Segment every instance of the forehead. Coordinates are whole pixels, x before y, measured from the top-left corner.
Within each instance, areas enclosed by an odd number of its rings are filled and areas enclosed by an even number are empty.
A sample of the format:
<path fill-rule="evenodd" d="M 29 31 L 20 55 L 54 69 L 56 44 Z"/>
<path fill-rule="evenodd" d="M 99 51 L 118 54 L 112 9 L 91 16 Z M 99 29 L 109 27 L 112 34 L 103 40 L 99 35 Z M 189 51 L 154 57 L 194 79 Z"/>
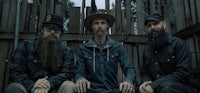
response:
<path fill-rule="evenodd" d="M 61 26 L 54 24 L 45 24 L 44 27 L 54 27 L 61 28 Z"/>
<path fill-rule="evenodd" d="M 154 25 L 160 23 L 160 21 L 149 20 L 146 22 L 146 26 L 153 24 Z"/>
<path fill-rule="evenodd" d="M 106 22 L 108 21 L 104 18 L 96 18 L 91 22 L 102 21 L 106 21 Z"/>

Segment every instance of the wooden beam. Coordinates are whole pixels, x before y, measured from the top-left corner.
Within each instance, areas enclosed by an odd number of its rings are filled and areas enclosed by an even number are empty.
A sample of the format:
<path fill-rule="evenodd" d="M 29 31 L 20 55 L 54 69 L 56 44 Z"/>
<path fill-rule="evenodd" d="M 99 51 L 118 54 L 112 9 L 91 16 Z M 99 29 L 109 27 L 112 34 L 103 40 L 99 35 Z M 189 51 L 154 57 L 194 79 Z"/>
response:
<path fill-rule="evenodd" d="M 121 42 L 132 43 L 146 43 L 146 37 L 143 35 L 122 35 L 124 36 L 120 35 L 110 35 L 110 37 L 116 40 Z M 62 38 L 63 40 L 74 41 L 82 41 L 87 40 L 91 37 L 93 36 L 91 35 L 75 34 L 64 34 L 63 36 L 62 34 Z M 19 35 L 19 39 L 32 39 L 36 38 L 36 34 L 34 33 L 22 33 L 20 34 Z M 0 40 L 14 39 L 14 37 L 13 33 L 2 33 L 1 31 L 0 36 Z"/>
<path fill-rule="evenodd" d="M 174 36 L 178 37 L 182 39 L 188 38 L 189 37 L 197 33 L 200 33 L 200 23 L 198 23 L 192 26 L 188 27 L 187 27 L 175 33 L 174 32 Z"/>

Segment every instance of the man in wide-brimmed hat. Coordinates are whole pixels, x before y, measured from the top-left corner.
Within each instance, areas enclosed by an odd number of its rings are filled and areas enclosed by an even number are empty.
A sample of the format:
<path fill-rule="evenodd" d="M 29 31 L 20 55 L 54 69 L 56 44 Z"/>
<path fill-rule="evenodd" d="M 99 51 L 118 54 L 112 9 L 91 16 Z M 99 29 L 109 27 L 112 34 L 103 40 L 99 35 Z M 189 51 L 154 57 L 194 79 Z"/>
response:
<path fill-rule="evenodd" d="M 189 49 L 183 41 L 178 38 L 175 37 L 166 32 L 166 24 L 164 18 L 164 16 L 158 13 L 153 13 L 151 14 L 145 18 L 145 22 L 144 23 L 147 28 L 148 41 L 143 53 L 143 64 L 141 70 L 141 74 L 140 72 L 141 78 L 140 93 L 196 93 L 194 88 L 192 87 L 188 81 L 192 79 L 189 72 L 192 60 L 191 51 L 190 53 Z"/>
<path fill-rule="evenodd" d="M 115 93 L 130 93 L 134 92 L 135 71 L 134 67 L 127 54 L 125 49 L 122 44 L 122 43 L 116 41 L 112 39 L 107 35 L 108 33 L 108 29 L 114 24 L 115 18 L 107 13 L 106 10 L 96 10 L 90 15 L 85 19 L 85 24 L 86 30 L 92 31 L 93 33 L 93 37 L 91 38 L 83 44 L 80 45 L 77 50 L 77 63 L 75 69 L 75 75 L 74 79 L 76 83 L 75 84 L 75 91 L 79 93 Z M 118 63 L 119 63 L 125 76 L 126 76 L 123 82 L 119 84 L 118 80 L 117 79 Z"/>
<path fill-rule="evenodd" d="M 58 91 L 55 93 L 73 93 L 74 91 L 74 83 L 71 81 L 73 76 L 74 60 L 74 56 L 72 50 L 68 47 L 62 44 L 61 37 L 61 36 L 63 29 L 63 18 L 60 16 L 53 14 L 49 14 L 45 16 L 45 19 L 42 25 L 39 33 L 39 37 L 38 39 L 30 40 L 25 40 L 20 43 L 14 54 L 10 67 L 10 79 L 12 83 L 6 88 L 5 93 L 53 93 L 53 91 Z"/>

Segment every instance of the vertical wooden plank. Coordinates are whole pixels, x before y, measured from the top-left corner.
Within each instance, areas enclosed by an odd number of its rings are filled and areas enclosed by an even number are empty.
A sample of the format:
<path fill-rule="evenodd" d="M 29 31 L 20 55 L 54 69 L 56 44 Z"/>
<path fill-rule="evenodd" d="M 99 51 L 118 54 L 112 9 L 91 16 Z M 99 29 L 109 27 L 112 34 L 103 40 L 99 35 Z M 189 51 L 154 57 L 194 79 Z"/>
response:
<path fill-rule="evenodd" d="M 0 23 L 1 21 L 3 10 L 3 0 L 0 0 Z M 1 32 L 1 28 L 0 26 L 0 30 Z"/>
<path fill-rule="evenodd" d="M 116 33 L 116 28 L 115 30 L 116 26 L 116 21 L 115 22 L 111 28 L 111 35 Z M 115 12 L 112 8 L 112 10 L 110 10 L 110 14 L 115 17 L 116 20 L 115 14 Z"/>
<path fill-rule="evenodd" d="M 126 28 L 125 33 L 125 35 L 132 34 L 133 34 L 131 26 L 132 22 L 131 17 L 132 13 L 131 15 L 131 0 L 125 0 L 126 9 L 125 7 L 126 11 L 126 26 L 123 26 Z"/>
<path fill-rule="evenodd" d="M 10 9 L 10 4 L 12 3 L 9 3 L 13 0 L 3 0 L 4 3 L 3 4 L 2 16 L 1 20 L 1 24 L 0 25 L 2 26 L 0 26 L 2 30 L 3 31 L 7 32 L 8 30 L 7 31 L 8 25 L 8 21 Z"/>
<path fill-rule="evenodd" d="M 55 0 L 50 0 L 50 8 L 49 13 L 52 14 L 56 11 L 54 11 L 55 9 L 55 4 L 56 6 Z M 59 1 L 60 0 L 56 1 L 59 2 Z"/>
<path fill-rule="evenodd" d="M 173 13 L 174 9 L 173 8 L 173 4 L 171 0 L 167 0 L 167 6 L 166 4 L 163 10 L 163 11 L 165 18 L 167 26 L 166 29 L 167 32 L 171 32 L 171 33 L 175 32 L 175 25 L 174 12 Z"/>
<path fill-rule="evenodd" d="M 20 17 L 20 25 L 19 30 L 20 32 L 24 30 L 25 24 L 25 20 L 27 16 L 26 17 L 27 10 L 28 0 L 22 0 L 22 3 Z"/>
<path fill-rule="evenodd" d="M 197 59 L 195 51 L 197 51 L 195 49 L 195 45 L 193 37 L 190 37 L 185 40 L 185 41 L 190 50 L 192 55 L 192 59 L 191 66 L 195 68 L 197 67 Z"/>
<path fill-rule="evenodd" d="M 184 0 L 185 14 L 185 19 L 184 17 L 185 21 L 184 19 L 185 23 L 184 21 L 185 24 L 184 24 L 186 27 L 192 25 L 192 22 L 190 14 L 190 12 L 189 8 L 190 10 L 189 5 L 189 1 L 188 0 Z"/>
<path fill-rule="evenodd" d="M 67 4 L 68 0 L 62 0 L 61 13 L 60 15 L 63 17 L 65 17 L 65 16 L 67 9 Z"/>
<path fill-rule="evenodd" d="M 85 14 L 81 14 L 82 16 L 85 15 L 86 17 L 90 15 L 91 7 L 86 7 L 86 16 Z M 82 34 L 84 32 L 84 34 L 92 34 L 94 32 L 90 31 L 89 32 L 86 28 L 85 31 L 83 28 L 84 31 L 80 31 Z M 83 25 L 84 28 L 84 23 L 83 24 L 82 22 L 85 22 L 83 21 L 85 20 L 81 18 L 81 20 L 82 20 L 81 24 Z"/>
<path fill-rule="evenodd" d="M 13 42 L 6 40 L 8 41 L 5 41 L 9 43 L 8 50 L 6 56 L 6 58 L 5 63 L 6 61 L 5 65 L 4 76 L 4 81 L 3 88 L 4 90 L 10 81 L 9 78 L 9 68 L 11 60 L 11 56 L 13 52 L 14 47 L 13 49 L 14 43 Z"/>
<path fill-rule="evenodd" d="M 31 18 L 32 10 L 33 3 L 29 3 L 28 2 L 27 9 L 26 13 L 27 11 L 26 16 L 25 18 L 24 16 L 25 20 L 24 28 L 22 28 L 24 33 L 28 33 L 29 31 L 30 23 L 31 19 L 30 21 Z M 22 16 L 21 15 L 21 17 L 22 17 Z"/>
<path fill-rule="evenodd" d="M 38 28 L 40 29 L 43 21 L 44 21 L 47 10 L 46 4 L 47 6 L 47 0 L 42 0 L 42 3 L 40 7 L 40 15 L 38 15 L 39 17 L 38 27 L 39 26 Z"/>
<path fill-rule="evenodd" d="M 200 38 L 198 37 L 199 35 L 198 34 L 196 35 L 194 35 L 195 43 L 195 48 L 196 50 L 195 53 L 196 51 L 197 63 L 198 68 L 200 65 L 200 40 L 199 42 Z"/>
<path fill-rule="evenodd" d="M 191 16 L 192 23 L 193 25 L 197 23 L 197 22 L 196 11 L 195 13 L 196 9 L 195 4 L 195 0 L 189 0 L 190 2 Z M 197 11 L 200 11 L 198 8 Z M 198 0 L 198 1 L 199 1 L 200 0 Z"/>
<path fill-rule="evenodd" d="M 78 7 L 72 7 L 69 12 L 69 33 L 79 33 L 80 29 L 80 8 Z"/>
<path fill-rule="evenodd" d="M 109 12 L 110 8 L 110 0 L 105 0 L 105 8 L 108 12 L 108 14 L 110 14 L 110 10 Z"/>
<path fill-rule="evenodd" d="M 156 7 L 155 1 L 156 2 L 155 0 L 150 0 L 150 13 L 156 12 L 157 11 L 155 7 Z"/>
<path fill-rule="evenodd" d="M 178 31 L 185 27 L 184 24 L 185 21 L 184 16 L 184 7 L 183 0 L 172 0 L 174 8 L 175 16 L 176 24 L 175 24 L 177 28 L 176 31 Z"/>
<path fill-rule="evenodd" d="M 145 27 L 144 24 L 144 17 L 145 19 L 144 15 L 145 17 L 144 12 L 144 8 L 143 1 L 141 0 L 136 0 L 136 8 L 137 22 L 138 34 L 140 35 L 144 35 L 146 33 L 144 27 Z"/>
<path fill-rule="evenodd" d="M 37 13 L 36 14 L 37 10 L 37 1 L 35 0 L 33 0 L 32 12 L 31 13 L 30 23 L 29 32 L 36 32 L 37 26 L 38 26 L 36 21 Z M 43 10 L 43 12 L 44 12 L 44 11 Z"/>
<path fill-rule="evenodd" d="M 140 70 L 138 72 L 139 76 L 138 80 L 140 81 L 141 80 L 140 73 L 141 68 L 143 64 L 143 52 L 146 44 L 136 44 L 138 48 L 137 50 L 138 60 L 138 66 L 136 67 Z M 140 83 L 139 81 L 138 83 Z"/>
<path fill-rule="evenodd" d="M 14 32 L 15 31 L 16 17 L 17 1 L 18 0 L 11 0 L 10 4 L 11 2 L 11 5 L 9 13 L 8 26 L 8 27 L 7 31 L 10 32 Z"/>
<path fill-rule="evenodd" d="M 134 44 L 133 43 L 132 49 L 133 47 L 133 52 L 131 56 L 133 61 L 136 73 L 135 72 L 136 76 L 136 80 L 139 84 L 140 79 L 140 75 L 139 74 L 140 70 L 139 72 L 139 58 L 138 47 L 139 49 L 138 45 Z"/>
<path fill-rule="evenodd" d="M 116 33 L 114 34 L 121 35 L 122 33 L 123 32 L 124 32 L 122 28 L 122 19 L 121 15 L 122 17 L 121 6 L 121 0 L 115 0 L 116 4 L 115 11 L 116 23 L 115 21 Z"/>
<path fill-rule="evenodd" d="M 196 0 L 196 4 L 195 2 L 197 11 L 198 22 L 200 22 L 200 10 L 199 12 L 200 6 L 200 0 Z"/>
<path fill-rule="evenodd" d="M 7 59 L 6 57 L 8 52 L 9 42 L 5 40 L 0 40 L 0 46 L 1 44 L 0 48 L 0 52 L 1 50 L 0 55 L 0 85 L 1 91 L 0 89 L 1 93 L 3 93 L 3 90 L 4 86 L 3 86 L 5 82 L 5 72 L 7 68 L 6 66 L 7 62 L 6 58 Z"/>
<path fill-rule="evenodd" d="M 81 19 L 80 26 L 81 24 L 80 31 L 78 32 L 83 33 L 85 33 L 85 31 L 88 31 L 84 29 L 84 25 L 85 15 L 84 8 L 85 10 L 85 0 L 82 0 L 82 4 L 81 13 Z M 88 7 L 86 8 L 86 12 L 87 14 Z M 80 13 L 80 12 L 79 11 L 79 13 Z"/>

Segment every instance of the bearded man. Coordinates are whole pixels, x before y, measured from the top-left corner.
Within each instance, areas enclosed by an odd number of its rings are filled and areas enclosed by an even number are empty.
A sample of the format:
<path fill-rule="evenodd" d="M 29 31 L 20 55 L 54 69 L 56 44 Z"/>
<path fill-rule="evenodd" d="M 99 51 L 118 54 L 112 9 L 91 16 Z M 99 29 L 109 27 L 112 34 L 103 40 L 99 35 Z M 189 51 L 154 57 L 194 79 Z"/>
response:
<path fill-rule="evenodd" d="M 191 78 L 189 73 L 190 69 L 190 64 L 192 60 L 191 55 L 189 49 L 183 41 L 173 36 L 166 32 L 166 24 L 163 15 L 157 13 L 153 13 L 145 18 L 145 25 L 147 26 L 148 40 L 147 44 L 144 50 L 143 57 L 143 64 L 140 75 L 142 79 L 140 87 L 139 86 L 140 93 L 195 93 L 195 91 L 193 87 L 188 84 L 187 80 Z"/>
<path fill-rule="evenodd" d="M 57 93 L 73 93 L 74 89 L 74 83 L 70 81 L 72 79 L 74 66 L 74 58 L 73 51 L 68 47 L 63 45 L 62 42 L 61 37 L 63 26 L 63 18 L 57 15 L 51 14 L 46 15 L 46 16 L 40 31 L 38 40 L 25 40 L 19 45 L 14 54 L 10 67 L 10 78 L 13 83 L 12 83 L 6 88 L 5 93 L 51 93 L 55 91 L 57 91 Z"/>

